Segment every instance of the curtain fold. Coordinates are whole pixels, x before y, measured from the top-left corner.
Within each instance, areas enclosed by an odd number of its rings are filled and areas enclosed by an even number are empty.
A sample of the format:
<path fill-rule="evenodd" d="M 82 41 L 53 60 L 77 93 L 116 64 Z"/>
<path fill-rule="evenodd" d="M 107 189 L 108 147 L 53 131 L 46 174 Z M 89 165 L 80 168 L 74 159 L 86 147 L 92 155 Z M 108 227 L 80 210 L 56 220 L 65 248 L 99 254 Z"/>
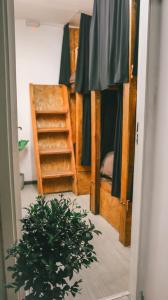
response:
<path fill-rule="evenodd" d="M 76 74 L 76 79 L 75 86 L 76 92 L 79 92 L 83 94 L 83 127 L 82 132 L 83 136 L 82 151 L 82 159 L 81 164 L 84 166 L 90 166 L 91 162 L 91 94 L 89 90 L 89 39 L 90 31 L 91 17 L 85 14 L 81 14 L 79 43 L 78 56 Z"/>
<path fill-rule="evenodd" d="M 133 74 L 136 78 L 137 77 L 138 69 L 138 57 L 139 41 L 139 29 L 140 13 L 140 0 L 137 0 L 137 6 L 136 21 L 136 35 L 135 42 L 134 57 L 134 63 Z"/>
<path fill-rule="evenodd" d="M 118 98 L 117 91 L 107 90 L 105 90 L 101 92 L 101 160 L 103 160 L 108 152 L 114 151 L 115 140 L 116 122 L 117 118 L 117 114 L 118 102 L 117 103 Z"/>
<path fill-rule="evenodd" d="M 108 89 L 110 85 L 116 84 L 120 84 L 128 82 L 129 76 L 129 0 L 95 0 L 90 32 L 90 53 L 89 82 L 91 90 L 103 90 Z"/>
<path fill-rule="evenodd" d="M 70 70 L 70 37 L 69 24 L 66 24 L 64 27 L 63 41 L 62 48 L 61 62 L 60 69 L 59 84 L 64 84 L 68 86 L 70 86 L 70 75 L 71 77 Z"/>
<path fill-rule="evenodd" d="M 115 133 L 114 152 L 114 160 L 112 186 L 112 196 L 119 198 L 120 198 L 121 190 L 121 178 L 122 158 L 122 138 L 123 112 L 123 88 L 120 88 L 118 92 L 117 93 L 117 109 L 116 128 Z"/>
<path fill-rule="evenodd" d="M 90 166 L 91 164 L 91 93 L 87 93 L 89 94 L 83 94 L 83 121 L 82 128 L 82 158 L 81 165 L 84 166 Z"/>
<path fill-rule="evenodd" d="M 89 92 L 89 40 L 90 32 L 91 16 L 89 16 L 85 14 L 81 14 L 80 27 L 79 43 L 78 56 L 76 72 L 76 81 L 75 85 L 76 87 L 76 91 L 79 92 L 86 94 Z"/>

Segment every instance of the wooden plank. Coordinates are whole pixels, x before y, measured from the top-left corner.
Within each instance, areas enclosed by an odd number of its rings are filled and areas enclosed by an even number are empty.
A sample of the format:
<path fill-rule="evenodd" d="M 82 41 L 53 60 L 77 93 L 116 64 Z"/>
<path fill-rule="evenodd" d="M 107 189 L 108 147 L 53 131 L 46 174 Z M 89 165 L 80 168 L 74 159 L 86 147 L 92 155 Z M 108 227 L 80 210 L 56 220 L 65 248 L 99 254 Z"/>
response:
<path fill-rule="evenodd" d="M 108 180 L 104 179 L 101 179 L 100 188 L 100 215 L 104 217 L 108 222 L 109 223 L 119 232 L 120 228 L 120 202 L 118 198 L 112 197 L 111 193 L 112 189 L 112 182 Z"/>
<path fill-rule="evenodd" d="M 57 173 L 54 173 L 54 171 L 50 171 L 42 173 L 42 178 L 45 179 L 54 179 L 64 177 L 73 177 L 74 175 L 74 173 L 70 171 L 68 172 L 69 171 L 65 172 L 65 171 Z"/>
<path fill-rule="evenodd" d="M 77 195 L 78 194 L 77 183 L 76 169 L 75 160 L 73 145 L 72 129 L 71 124 L 70 114 L 69 99 L 69 92 L 67 87 L 66 86 L 62 86 L 62 90 L 64 101 L 66 101 L 66 108 L 68 112 L 67 116 L 66 123 L 67 128 L 69 128 L 68 143 L 68 148 L 69 146 L 72 150 L 71 161 L 71 167 L 74 175 L 72 187 L 73 192 Z"/>
<path fill-rule="evenodd" d="M 32 123 L 33 130 L 34 146 L 35 157 L 36 169 L 37 174 L 38 188 L 38 192 L 39 194 L 43 194 L 42 178 L 41 174 L 40 161 L 39 151 L 38 138 L 36 122 L 35 106 L 34 97 L 34 88 L 33 84 L 30 84 L 30 101 L 31 105 Z"/>
<path fill-rule="evenodd" d="M 66 115 L 60 115 L 40 114 L 41 115 L 36 115 L 37 127 L 38 129 L 43 128 L 66 128 Z"/>
<path fill-rule="evenodd" d="M 78 195 L 86 195 L 90 193 L 90 189 L 91 175 L 90 170 L 88 171 L 82 171 L 84 170 L 80 171 L 78 170 L 77 174 L 78 190 Z"/>
<path fill-rule="evenodd" d="M 48 179 L 43 180 L 43 189 L 45 194 L 58 193 L 68 192 L 72 191 L 72 189 L 73 177 L 61 177 L 56 179 L 52 179 L 46 180 Z"/>
<path fill-rule="evenodd" d="M 46 133 L 40 133 L 39 135 L 38 133 L 39 150 L 42 151 L 48 151 L 53 150 L 53 151 L 61 149 L 69 149 L 68 141 L 67 138 L 67 134 L 63 133 Z"/>
<path fill-rule="evenodd" d="M 73 93 L 70 92 L 69 101 L 70 113 L 71 121 L 72 133 L 72 137 L 73 143 L 75 146 L 76 142 L 76 94 L 75 92 Z"/>
<path fill-rule="evenodd" d="M 75 73 L 76 69 L 77 57 L 78 53 L 79 41 L 79 28 L 70 28 L 70 63 L 71 75 Z"/>
<path fill-rule="evenodd" d="M 100 135 L 101 129 L 101 96 L 100 92 L 93 91 L 91 94 L 91 122 L 92 126 L 91 133 L 92 142 L 91 151 L 91 195 L 90 208 L 92 212 L 92 213 L 97 214 L 99 213 L 100 191 L 100 158 L 101 152 L 100 154 L 101 140 L 101 133 Z"/>
<path fill-rule="evenodd" d="M 40 155 L 54 155 L 67 154 L 71 154 L 72 153 L 72 149 L 60 149 L 56 150 L 40 150 Z"/>
<path fill-rule="evenodd" d="M 67 128 L 38 128 L 38 133 L 68 133 L 69 131 L 69 129 Z"/>
<path fill-rule="evenodd" d="M 136 10 L 136 4 L 134 0 L 130 0 L 130 38 L 129 45 L 130 43 L 129 62 L 129 83 L 124 85 L 123 98 L 123 126 L 122 149 L 122 160 L 121 195 L 121 201 L 120 224 L 120 235 L 119 239 L 125 246 L 129 246 L 131 242 L 131 218 L 132 206 L 128 199 L 128 195 L 131 190 L 131 186 L 133 178 L 134 161 L 135 141 L 135 135 L 136 113 L 136 79 L 132 77 L 133 61 L 134 48 L 135 40 L 135 32 Z"/>
<path fill-rule="evenodd" d="M 82 159 L 83 136 L 82 137 L 83 133 L 82 131 L 83 129 L 83 98 L 82 94 L 78 93 L 76 93 L 76 165 L 77 175 L 78 189 L 78 193 L 81 195 L 89 194 L 90 192 L 91 178 L 91 167 L 89 166 L 83 166 L 81 165 Z"/>
<path fill-rule="evenodd" d="M 58 111 L 52 111 L 46 110 L 40 111 L 36 110 L 35 113 L 41 115 L 49 115 L 47 114 L 52 115 L 62 115 L 67 114 L 67 110 L 62 111 L 64 110 Z"/>
<path fill-rule="evenodd" d="M 46 112 L 47 111 L 57 111 L 62 111 L 66 110 L 64 104 L 61 91 L 61 86 L 55 85 L 34 85 L 34 92 L 35 106 L 35 110 L 38 111 Z"/>

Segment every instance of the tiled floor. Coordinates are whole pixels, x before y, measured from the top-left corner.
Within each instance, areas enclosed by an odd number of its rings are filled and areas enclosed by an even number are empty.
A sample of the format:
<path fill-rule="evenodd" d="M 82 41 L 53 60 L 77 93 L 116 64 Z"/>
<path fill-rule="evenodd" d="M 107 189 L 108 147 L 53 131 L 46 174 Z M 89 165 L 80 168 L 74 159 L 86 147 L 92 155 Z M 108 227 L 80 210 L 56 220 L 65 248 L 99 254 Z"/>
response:
<path fill-rule="evenodd" d="M 95 300 L 110 296 L 127 290 L 129 289 L 129 275 L 130 253 L 130 248 L 124 248 L 118 240 L 118 235 L 116 231 L 100 216 L 95 216 L 90 213 L 89 217 L 94 223 L 97 229 L 98 229 L 102 232 L 102 236 L 98 238 L 95 238 L 93 242 L 95 247 L 99 262 L 94 264 L 89 270 L 82 270 L 79 278 L 83 279 L 81 296 L 80 294 L 74 299 L 79 300 Z M 27 207 L 31 203 L 35 202 L 37 193 L 36 186 L 30 185 L 31 186 L 26 186 L 22 192 L 22 208 Z M 77 196 L 77 202 L 85 209 L 89 210 L 89 196 Z M 74 199 L 76 197 L 71 193 L 66 194 Z M 129 300 L 126 296 L 125 298 L 121 298 L 121 300 Z M 70 300 L 75 298 L 68 297 L 66 298 Z M 49 199 L 53 196 L 52 195 L 46 197 Z M 24 216 L 24 209 L 23 214 Z"/>

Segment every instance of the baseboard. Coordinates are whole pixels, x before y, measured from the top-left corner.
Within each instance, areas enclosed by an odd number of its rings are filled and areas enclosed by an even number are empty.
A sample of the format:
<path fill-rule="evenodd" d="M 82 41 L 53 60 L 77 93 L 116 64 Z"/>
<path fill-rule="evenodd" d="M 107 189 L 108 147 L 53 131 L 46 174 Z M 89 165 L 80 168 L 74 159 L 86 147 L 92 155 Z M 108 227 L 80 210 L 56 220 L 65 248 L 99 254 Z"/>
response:
<path fill-rule="evenodd" d="M 127 296 L 130 297 L 130 292 L 126 291 L 127 292 L 124 292 L 111 296 L 104 298 L 98 299 L 101 300 L 114 300 L 121 299 Z M 127 299 L 130 300 L 130 298 Z"/>
<path fill-rule="evenodd" d="M 37 181 L 35 180 L 33 181 L 26 181 L 25 180 L 24 185 L 33 185 L 37 184 Z"/>

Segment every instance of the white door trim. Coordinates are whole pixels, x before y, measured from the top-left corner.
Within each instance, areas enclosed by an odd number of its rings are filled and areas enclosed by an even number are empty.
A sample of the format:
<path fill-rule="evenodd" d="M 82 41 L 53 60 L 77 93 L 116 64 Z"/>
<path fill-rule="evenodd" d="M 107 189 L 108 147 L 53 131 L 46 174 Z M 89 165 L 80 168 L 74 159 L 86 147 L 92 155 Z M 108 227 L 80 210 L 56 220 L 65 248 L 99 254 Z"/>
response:
<path fill-rule="evenodd" d="M 134 179 L 133 207 L 132 220 L 132 231 L 131 260 L 130 283 L 130 288 L 132 300 L 137 300 L 139 291 L 138 290 L 138 274 L 139 266 L 140 244 L 141 229 L 142 215 L 142 193 L 143 177 L 144 155 L 145 124 L 146 97 L 147 79 L 148 52 L 149 23 L 150 7 L 150 0 L 141 0 L 140 19 L 139 45 L 139 57 L 138 78 L 137 111 L 138 135 L 138 145 L 135 146 L 135 156 Z"/>
<path fill-rule="evenodd" d="M 7 262 L 4 259 L 6 255 L 6 251 L 16 240 L 19 234 L 19 220 L 21 215 L 19 189 L 19 165 L 17 143 L 17 112 L 16 89 L 16 83 L 15 50 L 15 35 L 14 30 L 15 26 L 14 17 L 14 5 L 13 0 L 0 0 L 0 39 L 1 43 L 0 50 L 0 139 L 1 143 L 0 148 L 0 240 L 2 240 L 1 250 L 0 252 L 1 258 L 4 262 L 4 279 L 7 283 L 11 281 L 10 274 L 7 270 L 7 266 L 13 264 L 13 260 Z M 14 300 L 18 298 L 14 291 L 15 290 L 8 290 L 4 289 L 0 289 L 0 299 L 6 300 Z M 2 282 L 2 287 L 4 286 L 4 282 Z"/>
<path fill-rule="evenodd" d="M 135 163 L 134 188 L 133 205 L 132 236 L 131 274 L 130 277 L 130 289 L 133 300 L 141 299 L 141 295 L 144 289 L 144 267 L 146 263 L 145 250 L 145 246 L 147 242 L 148 220 L 150 216 L 150 205 L 152 180 L 153 152 L 153 146 L 155 122 L 155 100 L 157 89 L 159 62 L 160 40 L 160 31 L 161 9 L 162 0 L 141 0 L 140 34 L 139 45 L 138 96 L 137 107 L 137 121 L 139 124 L 139 142 L 136 146 Z"/>

